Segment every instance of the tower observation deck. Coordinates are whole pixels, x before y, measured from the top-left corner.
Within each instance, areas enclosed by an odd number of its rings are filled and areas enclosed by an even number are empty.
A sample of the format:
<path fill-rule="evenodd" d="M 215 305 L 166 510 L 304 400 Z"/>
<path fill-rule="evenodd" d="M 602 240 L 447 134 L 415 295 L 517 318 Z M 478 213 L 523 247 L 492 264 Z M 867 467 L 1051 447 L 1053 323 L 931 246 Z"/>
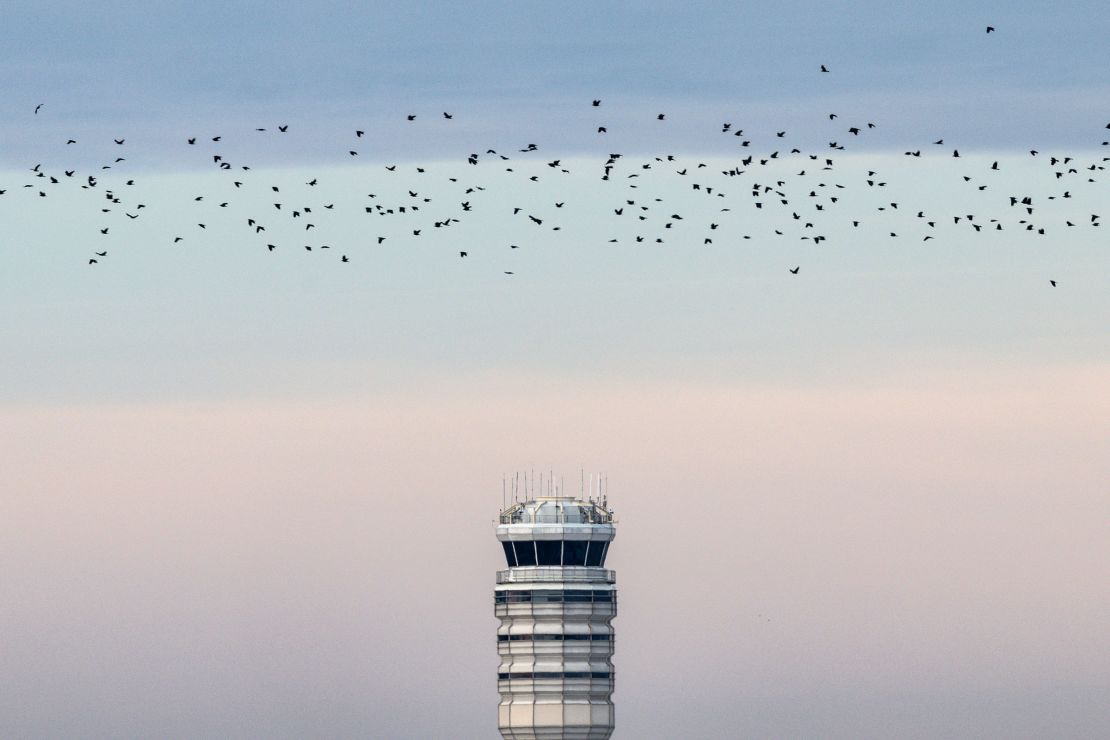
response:
<path fill-rule="evenodd" d="M 604 497 L 595 500 L 553 495 L 538 496 L 503 509 L 495 532 L 503 547 L 508 569 L 498 572 L 494 596 L 495 614 L 499 619 L 498 648 L 499 729 L 503 738 L 514 740 L 599 740 L 611 737 L 614 725 L 614 670 L 611 660 L 615 646 L 611 622 L 617 610 L 614 572 L 604 569 L 608 549 L 615 535 L 613 516 Z"/>

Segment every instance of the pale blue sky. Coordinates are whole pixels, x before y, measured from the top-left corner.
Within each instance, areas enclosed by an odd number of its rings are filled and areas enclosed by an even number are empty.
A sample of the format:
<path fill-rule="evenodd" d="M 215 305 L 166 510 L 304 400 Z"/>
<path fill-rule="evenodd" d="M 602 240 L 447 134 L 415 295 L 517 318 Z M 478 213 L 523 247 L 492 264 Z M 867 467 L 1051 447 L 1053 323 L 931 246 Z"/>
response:
<path fill-rule="evenodd" d="M 463 121 L 480 121 L 491 134 L 499 120 L 549 141 L 559 141 L 558 118 L 586 98 L 601 97 L 611 106 L 730 111 L 741 118 L 760 105 L 812 104 L 827 97 L 843 108 L 857 106 L 909 138 L 921 130 L 928 137 L 943 123 L 943 134 L 976 144 L 1025 148 L 1026 142 L 1087 141 L 1087 126 L 1103 124 L 1099 102 L 1106 89 L 1104 40 L 1110 21 L 1105 5 L 1097 2 L 1037 3 L 884 2 L 684 3 L 417 3 L 398 5 L 319 3 L 120 2 L 108 9 L 85 3 L 33 3 L 9 2 L 0 36 L 0 64 L 8 80 L 0 117 L 7 139 L 22 127 L 27 109 L 45 101 L 49 118 L 35 125 L 124 125 L 137 138 L 147 130 L 193 122 L 226 125 L 278 118 L 304 125 L 389 119 L 407 111 L 433 115 L 449 104 Z M 985 36 L 988 23 L 998 27 L 997 35 Z M 5 147 L 2 162 L 11 164 L 12 152 Z M 825 63 L 833 74 L 814 74 Z"/>
<path fill-rule="evenodd" d="M 572 479 L 580 466 L 608 471 L 622 528 L 610 562 L 619 574 L 617 737 L 1091 738 L 1108 724 L 1106 487 L 1110 430 L 1110 251 L 1088 214 L 1109 215 L 1102 170 L 1055 177 L 1052 154 L 1097 166 L 1108 155 L 1105 3 L 409 3 L 36 3 L 6 2 L 0 31 L 0 371 L 0 735 L 24 737 L 269 737 L 484 738 L 494 733 L 496 655 L 491 590 L 499 553 L 491 529 L 503 470 L 552 467 Z M 65 178 L 42 199 L 30 168 L 92 170 L 122 154 L 100 184 L 149 207 L 132 222 Z M 410 238 L 413 221 L 365 215 L 367 196 L 400 203 L 411 189 L 433 199 L 421 220 L 475 206 L 458 225 Z M 747 153 L 781 148 L 778 163 L 715 184 L 727 197 L 704 197 L 670 169 L 719 172 Z M 816 247 L 791 215 L 815 181 L 846 184 L 818 223 L 829 240 Z M 286 202 L 314 206 L 319 228 L 311 235 L 271 211 L 275 183 Z M 830 138 L 849 145 L 830 174 L 784 154 L 792 146 L 823 153 Z M 793 205 L 751 208 L 750 184 L 783 180 Z M 1025 231 L 1009 195 L 1033 195 L 1046 236 Z M 254 167 L 239 191 L 210 163 L 213 152 Z M 685 214 L 660 245 L 633 241 L 674 212 Z M 596 170 L 607 152 L 627 152 L 620 178 L 602 184 Z M 629 198 L 653 209 L 647 226 L 611 213 Z M 512 176 L 490 156 L 471 168 L 464 157 L 491 147 L 514 155 Z M 972 211 L 1007 228 L 976 232 L 951 217 Z M 724 120 L 751 131 L 751 150 L 719 131 Z M 516 205 L 545 216 L 543 230 L 510 213 Z M 261 212 L 269 231 L 255 236 L 244 220 Z M 879 127 L 849 139 L 847 126 L 874 120 Z M 888 186 L 865 186 L 874 170 Z"/>

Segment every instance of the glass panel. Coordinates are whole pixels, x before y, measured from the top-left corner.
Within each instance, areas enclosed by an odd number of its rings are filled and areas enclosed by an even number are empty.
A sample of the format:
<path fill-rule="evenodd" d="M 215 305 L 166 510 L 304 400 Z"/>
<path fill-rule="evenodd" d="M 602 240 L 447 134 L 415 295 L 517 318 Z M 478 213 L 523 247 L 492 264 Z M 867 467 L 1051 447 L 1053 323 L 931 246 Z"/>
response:
<path fill-rule="evenodd" d="M 587 547 L 590 542 L 583 540 L 569 540 L 564 542 L 564 549 L 563 564 L 567 566 L 582 566 L 586 565 L 586 561 Z"/>
<path fill-rule="evenodd" d="M 599 566 L 604 566 L 607 553 L 608 547 L 610 543 L 604 542 L 600 557 Z M 596 545 L 600 543 L 592 543 Z"/>
<path fill-rule="evenodd" d="M 533 603 L 562 603 L 563 599 L 563 592 L 560 590 L 554 590 L 547 589 L 531 591 Z"/>
<path fill-rule="evenodd" d="M 610 590 L 564 589 L 532 589 L 530 590 L 509 590 L 495 592 L 495 603 L 585 603 L 598 602 L 607 603 L 616 601 L 616 592 Z M 606 635 L 602 635 L 601 639 L 605 639 Z"/>
<path fill-rule="evenodd" d="M 522 680 L 575 679 L 607 679 L 611 678 L 611 672 L 515 672 L 511 673 L 505 672 L 498 672 L 498 678 L 502 680 Z"/>
<path fill-rule="evenodd" d="M 508 566 L 513 567 L 517 565 L 511 542 L 502 542 L 503 547 Z"/>
<path fill-rule="evenodd" d="M 557 566 L 561 565 L 562 541 L 541 541 L 535 543 L 538 555 L 538 564 L 542 566 Z"/>
<path fill-rule="evenodd" d="M 532 566 L 536 565 L 536 554 L 534 548 L 534 542 L 514 542 L 515 547 L 517 564 L 521 566 Z"/>
<path fill-rule="evenodd" d="M 601 565 L 601 557 L 605 543 L 598 541 L 592 541 L 588 543 L 588 550 L 585 561 L 585 566 L 597 567 Z"/>
<path fill-rule="evenodd" d="M 549 641 L 578 641 L 605 640 L 609 640 L 609 635 L 569 634 L 514 634 L 512 635 L 500 634 L 497 636 L 499 642 L 534 641 L 540 642 Z"/>

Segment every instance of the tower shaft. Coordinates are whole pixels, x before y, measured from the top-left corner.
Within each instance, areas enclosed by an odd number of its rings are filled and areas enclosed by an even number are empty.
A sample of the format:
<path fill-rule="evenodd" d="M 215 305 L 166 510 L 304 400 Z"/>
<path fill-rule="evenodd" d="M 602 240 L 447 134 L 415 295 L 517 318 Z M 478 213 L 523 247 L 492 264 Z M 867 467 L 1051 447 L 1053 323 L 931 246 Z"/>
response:
<path fill-rule="evenodd" d="M 498 573 L 494 596 L 495 614 L 499 619 L 498 640 L 499 729 L 503 738 L 514 740 L 596 740 L 609 738 L 613 730 L 614 638 L 612 623 L 617 607 L 614 572 L 603 568 L 608 548 L 615 534 L 611 512 L 596 502 L 551 496 L 516 504 L 502 514 L 497 530 L 509 568 Z"/>

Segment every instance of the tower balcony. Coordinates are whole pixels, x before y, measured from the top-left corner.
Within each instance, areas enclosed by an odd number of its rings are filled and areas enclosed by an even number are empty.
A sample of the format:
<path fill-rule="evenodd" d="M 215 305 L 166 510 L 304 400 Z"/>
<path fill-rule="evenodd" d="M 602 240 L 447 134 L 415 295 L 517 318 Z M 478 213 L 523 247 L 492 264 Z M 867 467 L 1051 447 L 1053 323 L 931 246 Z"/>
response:
<path fill-rule="evenodd" d="M 529 583 L 615 583 L 615 572 L 604 568 L 572 566 L 536 566 L 530 567 L 519 566 L 496 572 L 496 584 Z"/>

